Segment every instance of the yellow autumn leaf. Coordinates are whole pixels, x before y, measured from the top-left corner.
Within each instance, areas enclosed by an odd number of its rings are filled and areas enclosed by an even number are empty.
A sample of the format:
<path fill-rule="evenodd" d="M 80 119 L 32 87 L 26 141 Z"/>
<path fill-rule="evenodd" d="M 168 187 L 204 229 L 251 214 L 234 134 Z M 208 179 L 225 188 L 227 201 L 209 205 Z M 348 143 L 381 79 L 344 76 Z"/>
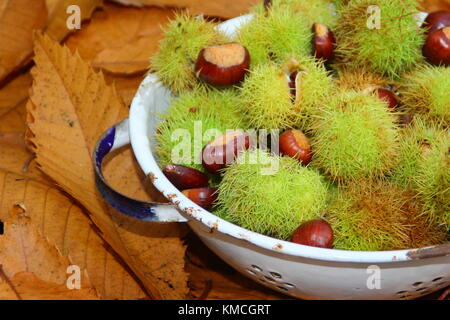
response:
<path fill-rule="evenodd" d="M 147 297 L 139 284 L 112 252 L 111 248 L 105 243 L 97 233 L 95 228 L 85 212 L 66 195 L 54 187 L 20 175 L 0 170 L 0 220 L 4 221 L 9 218 L 8 209 L 18 204 L 25 209 L 24 214 L 29 217 L 32 225 L 43 235 L 47 238 L 48 242 L 56 247 L 64 256 L 68 256 L 73 264 L 77 265 L 82 270 L 86 270 L 92 285 L 102 299 L 139 299 Z"/>
<path fill-rule="evenodd" d="M 77 50 L 83 59 L 91 62 L 93 67 L 103 69 L 110 73 L 128 75 L 145 72 L 149 66 L 150 57 L 157 52 L 159 41 L 163 36 L 161 28 L 173 15 L 173 10 L 154 7 L 148 8 L 142 8 L 122 7 L 106 3 L 103 10 L 93 15 L 91 21 L 78 32 L 67 38 L 66 45 L 73 51 Z"/>
<path fill-rule="evenodd" d="M 184 255 L 185 247 L 179 236 L 179 225 L 171 224 L 162 226 L 131 219 L 115 212 L 107 206 L 96 190 L 91 155 L 96 141 L 103 132 L 112 125 L 127 116 L 128 110 L 112 87 L 107 86 L 102 75 L 93 71 L 77 54 L 73 55 L 67 48 L 61 46 L 46 36 L 37 35 L 35 43 L 35 66 L 32 71 L 34 81 L 31 97 L 32 103 L 28 111 L 31 119 L 28 126 L 33 135 L 30 139 L 42 170 L 58 183 L 62 188 L 80 202 L 90 213 L 92 219 L 102 233 L 102 236 L 124 260 L 138 277 L 153 298 L 178 299 L 184 298 L 187 292 L 187 275 L 184 271 Z M 122 157 L 124 163 L 117 166 L 115 178 L 129 183 L 136 174 L 136 170 L 130 170 L 131 157 Z"/>
<path fill-rule="evenodd" d="M 184 8 L 188 9 L 191 14 L 204 14 L 210 16 L 226 18 L 232 18 L 247 13 L 250 8 L 260 2 L 260 0 L 233 0 L 235 1 L 225 0 L 208 1 L 200 0 L 112 0 L 125 5 L 131 5 L 140 7 L 145 6 L 151 6 L 153 5 L 165 7 L 171 7 Z"/>
<path fill-rule="evenodd" d="M 60 41 L 64 39 L 68 34 L 77 30 L 75 24 L 90 18 L 95 9 L 101 7 L 103 4 L 103 0 L 46 0 L 49 13 L 49 15 L 45 31 L 48 34 L 54 39 Z"/>
<path fill-rule="evenodd" d="M 33 50 L 33 39 L 32 41 L 33 30 L 44 28 L 46 21 L 47 13 L 45 4 L 45 0 L 2 0 L 0 3 L 0 81 L 4 79 L 7 75 L 23 66 L 31 57 Z"/>
<path fill-rule="evenodd" d="M 28 272 L 19 272 L 10 279 L 2 281 L 0 276 L 0 300 L 98 300 L 94 290 L 90 288 L 69 289 L 65 283 L 61 285 L 42 280 L 32 273 Z"/>

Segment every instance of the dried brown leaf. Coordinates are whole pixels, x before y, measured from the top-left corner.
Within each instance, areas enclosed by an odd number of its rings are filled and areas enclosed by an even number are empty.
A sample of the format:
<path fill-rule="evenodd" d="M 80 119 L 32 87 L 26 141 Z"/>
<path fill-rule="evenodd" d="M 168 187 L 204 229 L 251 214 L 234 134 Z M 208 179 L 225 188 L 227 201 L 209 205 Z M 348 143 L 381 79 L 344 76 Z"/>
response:
<path fill-rule="evenodd" d="M 189 10 L 191 14 L 204 14 L 210 16 L 226 18 L 232 18 L 248 12 L 249 8 L 258 3 L 262 0 L 236 0 L 232 1 L 228 0 L 206 1 L 200 0 L 113 0 L 116 2 L 126 5 L 131 5 L 139 7 L 153 5 L 165 7 L 170 7 L 185 8 Z"/>
<path fill-rule="evenodd" d="M 94 290 L 89 288 L 72 289 L 68 289 L 65 284 L 61 285 L 42 280 L 32 273 L 28 272 L 19 272 L 7 281 L 0 281 L 0 300 L 99 300 Z"/>
<path fill-rule="evenodd" d="M 178 227 L 175 223 L 162 226 L 130 219 L 109 209 L 99 195 L 96 189 L 91 161 L 91 154 L 96 141 L 103 131 L 126 116 L 128 110 L 112 87 L 107 86 L 101 74 L 94 73 L 90 67 L 77 55 L 72 55 L 69 50 L 52 41 L 48 37 L 38 35 L 35 44 L 35 67 L 32 71 L 34 82 L 31 98 L 33 105 L 28 109 L 32 121 L 28 125 L 33 135 L 30 140 L 34 144 L 38 162 L 42 167 L 43 171 L 51 177 L 67 192 L 79 201 L 91 214 L 91 218 L 101 231 L 104 238 L 132 269 L 139 278 L 152 297 L 178 299 L 183 298 L 187 292 L 186 282 L 188 277 L 184 271 L 184 255 L 185 247 L 179 237 Z M 129 182 L 136 173 L 130 170 L 125 171 L 126 163 L 132 161 L 131 157 L 123 157 L 125 163 L 117 166 L 115 177 Z"/>
<path fill-rule="evenodd" d="M 191 235 L 188 242 L 186 271 L 190 274 L 189 282 L 190 290 L 190 298 L 195 299 L 222 300 L 269 300 L 290 299 L 288 297 L 264 287 L 256 282 L 245 277 L 224 262 L 207 248 L 197 237 Z"/>
<path fill-rule="evenodd" d="M 0 117 L 13 109 L 25 104 L 29 94 L 28 92 L 31 85 L 32 80 L 31 76 L 28 72 L 19 75 L 10 81 L 4 86 L 0 88 Z"/>
<path fill-rule="evenodd" d="M 115 75 L 106 73 L 105 75 L 105 79 L 107 83 L 116 87 L 117 92 L 121 97 L 125 103 L 125 104 L 129 106 L 136 93 L 138 88 L 140 84 L 144 78 L 144 75 L 126 76 Z"/>
<path fill-rule="evenodd" d="M 8 219 L 8 209 L 17 204 L 26 210 L 24 214 L 28 217 L 35 228 L 48 239 L 49 243 L 56 246 L 63 255 L 69 256 L 73 264 L 79 266 L 81 270 L 86 270 L 93 287 L 95 287 L 100 297 L 104 299 L 140 299 L 146 296 L 134 278 L 100 237 L 90 220 L 80 207 L 60 191 L 53 187 L 25 177 L 0 170 L 0 220 Z"/>
<path fill-rule="evenodd" d="M 0 249 L 0 259 L 4 275 L 9 278 L 13 277 L 16 273 L 25 271 L 34 273 L 35 275 L 43 280 L 59 284 L 65 284 L 67 279 L 67 268 L 71 263 L 67 256 L 61 255 L 57 248 L 49 243 L 31 223 L 31 219 L 23 214 L 24 210 L 22 205 L 17 205 L 9 208 L 10 215 L 5 219 L 2 219 L 4 226 L 4 232 L 1 236 Z M 82 282 L 87 282 L 82 279 Z"/>
<path fill-rule="evenodd" d="M 47 24 L 45 31 L 48 34 L 54 39 L 60 41 L 64 39 L 69 33 L 76 31 L 76 29 L 69 29 L 67 23 L 68 19 L 71 20 L 72 12 L 67 13 L 69 6 L 73 5 L 78 6 L 80 11 L 80 22 L 90 18 L 96 8 L 102 7 L 103 3 L 103 0 L 46 0 L 49 12 Z"/>
<path fill-rule="evenodd" d="M 118 74 L 128 75 L 142 72 L 148 69 L 150 57 L 157 51 L 159 41 L 162 37 L 162 33 L 160 25 L 164 25 L 173 14 L 172 10 L 157 8 L 141 8 L 143 9 L 121 7 L 109 4 L 105 4 L 103 11 L 99 11 L 94 14 L 90 23 L 67 39 L 66 44 L 72 51 L 78 50 L 82 58 L 91 62 L 94 67 L 103 69 L 111 73 Z"/>
<path fill-rule="evenodd" d="M 28 91 L 31 84 L 31 75 L 27 74 L 18 76 L 7 85 L 0 90 L 0 169 L 17 173 L 40 181 L 47 184 L 53 184 L 38 168 L 33 155 L 27 148 L 25 144 L 24 135 L 26 128 L 25 117 L 26 119 L 26 101 L 28 98 Z"/>
<path fill-rule="evenodd" d="M 25 145 L 24 136 L 22 133 L 4 133 L 0 132 L 0 170 L 8 171 L 29 178 L 33 179 L 47 185 L 52 185 L 53 183 L 38 167 L 33 154 L 29 151 Z M 3 121 L 0 118 L 0 123 Z"/>
<path fill-rule="evenodd" d="M 2 0 L 0 3 L 0 81 L 12 72 L 24 65 L 31 57 L 33 50 L 33 43 L 32 34 L 34 29 L 40 29 L 44 27 L 46 21 L 47 13 L 45 4 L 45 0 Z"/>
<path fill-rule="evenodd" d="M 432 12 L 441 10 L 450 11 L 450 0 L 423 0 L 422 3 L 422 5 L 425 11 L 428 12 Z"/>

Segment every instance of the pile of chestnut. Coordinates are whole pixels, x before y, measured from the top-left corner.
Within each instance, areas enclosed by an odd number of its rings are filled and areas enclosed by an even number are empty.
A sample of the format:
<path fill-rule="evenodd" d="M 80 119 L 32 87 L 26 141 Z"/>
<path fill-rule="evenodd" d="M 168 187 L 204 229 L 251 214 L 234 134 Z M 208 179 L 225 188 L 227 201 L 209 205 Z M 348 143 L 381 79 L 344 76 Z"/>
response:
<path fill-rule="evenodd" d="M 240 44 L 235 42 L 205 48 L 200 51 L 195 67 L 195 71 L 198 77 L 207 83 L 214 86 L 227 86 L 236 84 L 243 81 L 250 66 L 250 56 L 248 50 Z M 217 189 L 209 186 L 209 179 L 208 175 L 196 169 L 176 164 L 169 164 L 164 167 L 163 172 L 173 185 L 182 191 L 185 196 L 206 210 L 210 210 L 217 199 Z M 251 148 L 255 145 L 251 136 L 242 131 L 228 132 L 208 143 L 202 150 L 202 164 L 206 172 L 217 176 L 227 165 L 232 163 L 240 152 Z M 450 12 L 438 11 L 428 15 L 423 26 L 426 30 L 427 39 L 423 47 L 423 56 L 433 65 L 450 65 Z M 318 247 L 333 248 L 333 230 L 327 222 L 321 219 L 304 222 L 294 231 L 291 241 L 296 243 Z M 279 137 L 279 148 L 281 154 L 297 159 L 303 165 L 307 165 L 312 159 L 311 147 L 307 137 L 299 130 L 291 129 L 283 132 Z M 333 32 L 326 26 L 316 22 L 312 27 L 313 35 L 312 43 L 315 57 L 329 63 L 334 58 L 335 40 Z M 388 108 L 393 109 L 398 105 L 398 100 L 394 92 L 386 88 L 379 88 L 374 91 L 381 99 L 386 101 Z M 288 85 L 295 99 L 295 81 L 298 74 L 295 72 L 290 75 Z"/>
<path fill-rule="evenodd" d="M 184 195 L 199 206 L 207 210 L 211 209 L 217 198 L 217 189 L 213 188 L 208 185 L 209 177 L 204 173 L 193 168 L 175 164 L 168 164 L 163 169 L 164 174 L 174 186 L 181 190 Z M 250 135 L 241 131 L 228 132 L 208 143 L 202 150 L 202 164 L 206 171 L 212 174 L 220 174 L 221 170 L 234 161 L 239 152 L 252 148 L 254 145 Z M 333 231 L 330 225 L 324 220 L 318 219 L 303 223 L 294 232 L 291 241 L 306 245 L 319 247 L 332 248 L 333 240 Z M 279 136 L 279 142 L 280 152 L 284 155 L 297 159 L 302 165 L 306 165 L 311 161 L 312 155 L 310 144 L 307 137 L 299 130 L 292 129 L 284 132 Z"/>
<path fill-rule="evenodd" d="M 214 86 L 224 86 L 233 85 L 243 81 L 250 65 L 250 56 L 248 50 L 239 43 L 229 43 L 201 49 L 195 66 L 195 70 L 198 77 L 207 83 Z M 209 179 L 208 175 L 196 169 L 176 164 L 168 164 L 162 169 L 165 175 L 174 186 L 181 190 L 184 195 L 199 206 L 207 210 L 211 209 L 217 199 L 217 189 L 209 186 Z M 228 165 L 232 163 L 240 152 L 251 148 L 255 146 L 251 136 L 242 131 L 228 132 L 206 144 L 202 151 L 202 164 L 206 172 L 217 176 Z M 326 221 L 319 219 L 303 223 L 294 232 L 291 241 L 305 245 L 328 248 L 332 248 L 333 242 L 333 231 L 331 227 Z M 283 132 L 279 137 L 279 148 L 281 154 L 297 159 L 303 165 L 307 165 L 312 159 L 311 147 L 308 139 L 304 133 L 294 128 Z M 315 57 L 329 62 L 334 58 L 335 39 L 333 33 L 325 25 L 317 23 L 313 25 L 313 47 Z M 380 96 L 391 101 L 392 106 L 396 105 L 395 96 L 384 89 L 380 89 Z M 295 97 L 295 78 L 297 74 L 293 72 L 290 76 L 289 88 Z"/>

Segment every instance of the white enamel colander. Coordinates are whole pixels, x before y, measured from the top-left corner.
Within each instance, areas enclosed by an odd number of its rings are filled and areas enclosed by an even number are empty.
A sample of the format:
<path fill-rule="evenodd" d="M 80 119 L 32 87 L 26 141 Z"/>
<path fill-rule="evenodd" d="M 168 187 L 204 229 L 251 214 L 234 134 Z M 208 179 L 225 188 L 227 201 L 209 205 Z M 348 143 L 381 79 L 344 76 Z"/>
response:
<path fill-rule="evenodd" d="M 117 209 L 130 216 L 143 220 L 156 222 L 165 222 L 169 221 L 186 222 L 207 246 L 226 262 L 246 276 L 270 288 L 294 297 L 309 299 L 408 299 L 420 297 L 450 285 L 450 244 L 418 249 L 390 251 L 364 252 L 317 248 L 280 240 L 259 234 L 230 223 L 203 209 L 184 196 L 165 176 L 158 165 L 154 151 L 155 143 L 154 135 L 160 119 L 156 114 L 163 114 L 169 106 L 171 92 L 160 83 L 155 75 L 149 74 L 143 81 L 132 102 L 129 118 L 107 131 L 100 139 L 94 153 L 98 187 L 105 200 Z M 101 166 L 103 158 L 107 153 L 130 142 L 139 165 L 160 192 L 169 200 L 171 204 L 147 203 L 125 197 L 108 186 L 101 173 Z M 245 15 L 225 22 L 219 26 L 220 30 L 231 36 L 239 25 L 252 17 Z"/>

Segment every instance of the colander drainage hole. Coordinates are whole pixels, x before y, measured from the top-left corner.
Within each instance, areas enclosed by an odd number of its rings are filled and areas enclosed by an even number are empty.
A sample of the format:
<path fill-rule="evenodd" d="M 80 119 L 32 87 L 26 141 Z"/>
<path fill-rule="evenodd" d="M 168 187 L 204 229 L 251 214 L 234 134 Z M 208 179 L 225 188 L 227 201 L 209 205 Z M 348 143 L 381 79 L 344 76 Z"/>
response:
<path fill-rule="evenodd" d="M 256 276 L 256 272 L 254 272 L 254 271 L 250 269 L 246 269 L 246 271 L 250 274 L 254 276 Z"/>
<path fill-rule="evenodd" d="M 289 291 L 288 288 L 281 286 L 277 286 L 277 288 L 278 288 L 285 291 Z"/>
<path fill-rule="evenodd" d="M 416 282 L 411 286 L 416 287 L 418 287 L 424 283 L 422 282 Z"/>
<path fill-rule="evenodd" d="M 442 277 L 438 277 L 434 279 L 433 278 L 432 282 L 436 282 L 444 278 Z"/>
<path fill-rule="evenodd" d="M 263 271 L 262 268 L 258 267 L 260 266 L 255 265 L 251 265 L 252 268 L 259 272 L 262 272 Z"/>
<path fill-rule="evenodd" d="M 270 274 L 273 278 L 278 279 L 282 279 L 282 276 L 278 273 L 274 272 L 270 272 Z"/>
<path fill-rule="evenodd" d="M 426 287 L 423 287 L 416 290 L 418 292 L 423 291 L 429 288 Z"/>
<path fill-rule="evenodd" d="M 402 299 L 405 299 L 409 297 L 410 295 L 408 291 L 399 291 L 395 294 L 400 295 L 398 296 Z"/>
<path fill-rule="evenodd" d="M 270 282 L 274 282 L 276 281 L 272 278 L 267 276 L 264 276 L 265 279 Z"/>
<path fill-rule="evenodd" d="M 289 288 L 294 288 L 295 286 L 293 284 L 289 283 L 284 283 L 284 287 L 285 286 Z"/>

